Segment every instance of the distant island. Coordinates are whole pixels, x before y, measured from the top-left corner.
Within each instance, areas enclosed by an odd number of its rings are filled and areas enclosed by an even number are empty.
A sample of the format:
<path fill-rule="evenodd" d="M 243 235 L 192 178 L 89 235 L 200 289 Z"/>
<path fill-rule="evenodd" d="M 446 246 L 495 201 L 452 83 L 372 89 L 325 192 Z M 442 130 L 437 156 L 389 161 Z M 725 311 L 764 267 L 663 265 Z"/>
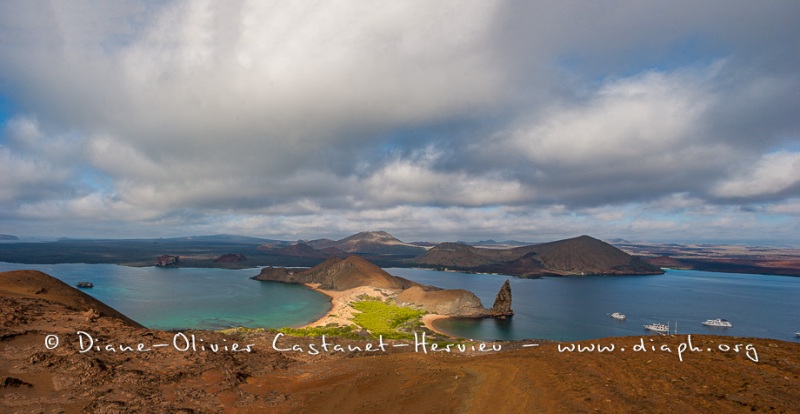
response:
<path fill-rule="evenodd" d="M 0 234 L 0 241 L 4 241 L 19 240 L 19 239 L 17 236 L 4 234 Z"/>
<path fill-rule="evenodd" d="M 664 273 L 662 268 L 689 269 L 708 271 L 800 276 L 800 249 L 761 247 L 635 243 L 619 238 L 607 242 L 587 235 L 543 243 L 527 244 L 515 241 L 495 242 L 491 239 L 473 243 L 417 241 L 405 242 L 384 231 L 368 231 L 354 234 L 339 240 L 323 239 L 304 239 L 291 241 L 221 234 L 217 235 L 148 239 L 62 239 L 52 242 L 27 242 L 12 240 L 0 244 L 0 261 L 34 264 L 69 263 L 111 263 L 130 266 L 151 266 L 157 264 L 175 267 L 249 268 L 264 266 L 313 267 L 328 259 L 358 255 L 381 267 L 419 267 L 477 273 L 494 273 L 522 277 L 600 275 L 648 275 Z M 158 259 L 165 256 L 180 257 L 179 262 Z"/>

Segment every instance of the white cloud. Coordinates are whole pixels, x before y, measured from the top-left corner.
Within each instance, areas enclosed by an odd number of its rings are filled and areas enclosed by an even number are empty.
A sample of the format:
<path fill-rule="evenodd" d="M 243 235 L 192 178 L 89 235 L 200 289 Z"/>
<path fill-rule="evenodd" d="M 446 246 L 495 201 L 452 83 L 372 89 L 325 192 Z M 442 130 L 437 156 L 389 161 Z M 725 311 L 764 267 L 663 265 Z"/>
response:
<path fill-rule="evenodd" d="M 3 2 L 0 6 L 0 90 L 15 112 L 0 138 L 0 219 L 24 229 L 47 222 L 69 229 L 98 227 L 142 231 L 175 226 L 177 232 L 223 229 L 252 234 L 248 226 L 282 234 L 351 232 L 377 227 L 415 234 L 537 234 L 690 232 L 705 225 L 722 234 L 707 218 L 718 213 L 735 221 L 756 211 L 778 221 L 798 192 L 796 143 L 800 134 L 799 60 L 793 50 L 800 10 L 790 1 L 757 6 L 733 1 L 722 11 L 714 4 L 640 2 L 622 5 L 475 1 L 373 3 L 347 2 L 182 1 L 117 3 L 82 1 L 66 3 Z"/>
<path fill-rule="evenodd" d="M 798 184 L 800 184 L 800 152 L 780 151 L 763 155 L 757 162 L 720 183 L 712 191 L 717 196 L 727 198 L 756 198 L 764 196 L 772 196 L 793 189 L 795 193 L 799 191 Z"/>

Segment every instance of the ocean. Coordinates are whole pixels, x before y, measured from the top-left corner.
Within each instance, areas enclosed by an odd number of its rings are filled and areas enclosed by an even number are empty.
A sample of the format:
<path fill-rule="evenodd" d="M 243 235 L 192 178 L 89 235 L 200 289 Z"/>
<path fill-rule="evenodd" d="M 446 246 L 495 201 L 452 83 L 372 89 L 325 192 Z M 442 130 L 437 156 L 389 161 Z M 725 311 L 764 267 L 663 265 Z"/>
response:
<path fill-rule="evenodd" d="M 303 325 L 324 315 L 331 308 L 328 297 L 305 286 L 250 280 L 260 272 L 258 268 L 236 270 L 197 268 L 130 267 L 107 264 L 20 264 L 0 262 L 0 271 L 23 269 L 40 270 L 73 286 L 80 281 L 91 281 L 95 287 L 82 290 L 148 328 L 158 329 L 220 329 L 237 326 L 274 328 Z"/>
<path fill-rule="evenodd" d="M 442 272 L 422 269 L 390 268 L 389 273 L 422 283 L 445 288 L 471 289 L 489 308 L 506 278 L 510 279 L 515 316 L 506 320 L 474 320 L 452 319 L 437 321 L 436 327 L 457 337 L 486 341 L 495 340 L 545 339 L 571 341 L 616 336 L 645 335 L 643 325 L 656 322 L 668 323 L 680 333 L 713 334 L 746 337 L 758 337 L 797 341 L 794 332 L 800 331 L 800 278 L 794 277 L 669 270 L 662 276 L 592 276 L 561 278 L 522 279 L 497 275 Z M 148 327 L 159 329 L 217 329 L 233 326 L 276 328 L 301 325 L 317 319 L 331 307 L 327 297 L 304 286 L 250 280 L 259 272 L 258 268 L 238 270 L 191 268 L 138 268 L 104 264 L 75 264 L 29 265 L 0 262 L 0 271 L 19 269 L 41 270 L 73 286 L 79 281 L 92 281 L 96 287 L 84 291 Z M 704 320 L 717 318 L 729 319 L 733 328 L 714 328 L 701 325 Z M 622 322 L 608 316 L 613 312 L 625 313 L 628 318 Z"/>
<path fill-rule="evenodd" d="M 684 270 L 667 270 L 664 275 L 642 276 L 608 276 L 552 277 L 537 279 L 523 279 L 496 275 L 437 272 L 428 270 L 392 268 L 388 272 L 422 283 L 447 288 L 461 288 L 473 291 L 487 307 L 491 307 L 496 295 L 506 278 L 510 281 L 512 292 L 512 305 L 515 315 L 507 320 L 484 319 L 480 320 L 450 319 L 435 322 L 436 328 L 458 337 L 487 340 L 547 339 L 569 341 L 592 339 L 613 336 L 644 335 L 644 324 L 657 323 L 669 324 L 681 334 L 710 334 L 745 337 L 758 337 L 797 341 L 794 332 L 800 331 L 800 277 L 721 273 Z M 707 327 L 701 322 L 717 318 L 727 319 L 733 324 L 732 328 Z M 617 320 L 609 317 L 614 311 L 627 315 L 627 320 Z"/>

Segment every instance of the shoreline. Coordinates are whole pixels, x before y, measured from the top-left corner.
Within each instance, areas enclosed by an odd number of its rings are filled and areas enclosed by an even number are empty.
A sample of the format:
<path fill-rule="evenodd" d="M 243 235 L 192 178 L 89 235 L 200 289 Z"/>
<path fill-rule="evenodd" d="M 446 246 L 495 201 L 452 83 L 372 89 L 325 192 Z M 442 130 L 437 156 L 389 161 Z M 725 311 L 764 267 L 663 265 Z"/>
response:
<path fill-rule="evenodd" d="M 435 321 L 440 320 L 451 318 L 452 317 L 444 315 L 438 314 L 425 314 L 421 319 L 424 326 L 431 331 L 449 338 L 457 338 L 452 335 L 444 332 L 436 328 L 434 324 Z"/>
<path fill-rule="evenodd" d="M 365 295 L 373 296 L 377 293 L 385 297 L 389 297 L 394 295 L 398 292 L 388 289 L 378 288 L 367 286 L 358 287 L 342 291 L 336 291 L 320 289 L 318 283 L 305 283 L 304 285 L 329 297 L 331 304 L 331 308 L 321 317 L 309 323 L 299 326 L 299 329 L 311 327 L 322 327 L 334 323 L 342 326 L 357 325 L 350 320 L 358 311 L 351 307 L 351 303 L 357 300 L 360 296 Z M 451 335 L 435 328 L 434 323 L 437 320 L 446 319 L 451 317 L 445 315 L 428 313 L 422 316 L 421 321 L 424 327 L 440 335 L 450 338 L 456 338 Z"/>
<path fill-rule="evenodd" d="M 374 296 L 382 295 L 380 296 L 388 297 L 397 293 L 389 289 L 378 288 L 369 286 L 363 286 L 341 291 L 319 289 L 320 283 L 304 283 L 304 285 L 330 298 L 331 308 L 324 315 L 317 319 L 306 324 L 299 326 L 300 329 L 310 327 L 320 327 L 334 323 L 342 326 L 357 325 L 350 320 L 358 311 L 349 305 L 363 295 Z"/>

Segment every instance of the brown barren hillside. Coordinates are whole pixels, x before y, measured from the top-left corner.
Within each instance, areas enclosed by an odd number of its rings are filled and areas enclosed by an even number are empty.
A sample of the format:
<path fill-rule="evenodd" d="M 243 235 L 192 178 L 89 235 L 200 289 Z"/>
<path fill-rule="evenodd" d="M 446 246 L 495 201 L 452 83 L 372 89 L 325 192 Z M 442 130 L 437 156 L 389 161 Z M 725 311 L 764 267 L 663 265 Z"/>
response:
<path fill-rule="evenodd" d="M 53 293 L 49 300 L 30 293 L 13 292 L 5 284 L 0 296 L 0 412 L 131 413 L 248 413 L 345 412 L 349 413 L 404 412 L 464 413 L 507 412 L 567 413 L 578 412 L 616 413 L 623 412 L 695 413 L 718 412 L 800 412 L 800 344 L 775 340 L 710 336 L 653 336 L 610 338 L 579 342 L 580 346 L 615 345 L 615 351 L 569 351 L 565 349 L 577 344 L 541 341 L 483 344 L 498 351 L 478 352 L 480 343 L 465 342 L 463 353 L 454 345 L 449 352 L 433 352 L 431 342 L 384 340 L 385 352 L 377 339 L 353 341 L 328 336 L 329 352 L 309 353 L 312 345 L 322 348 L 321 338 L 293 338 L 266 332 L 236 331 L 229 334 L 207 331 L 170 332 L 138 328 L 111 316 L 86 317 L 92 308 L 64 306 L 74 300 L 74 292 Z M 78 331 L 85 331 L 102 349 L 81 352 Z M 52 288 L 49 279 L 34 275 L 26 289 Z M 696 351 L 677 352 L 690 342 Z M 191 349 L 191 338 L 195 339 L 196 349 Z M 135 351 L 139 343 L 147 350 Z M 376 352 L 366 352 L 368 343 Z M 230 351 L 236 343 L 240 351 Z M 209 350 L 214 343 L 219 351 Z"/>
<path fill-rule="evenodd" d="M 310 269 L 296 269 L 265 268 L 253 279 L 265 281 L 273 281 L 291 283 L 309 283 L 320 284 L 319 288 L 326 290 L 344 290 L 362 286 L 370 286 L 374 287 L 400 290 L 417 284 L 408 280 L 390 275 L 381 268 L 358 256 L 353 255 L 344 259 L 336 257 L 330 259 Z"/>
<path fill-rule="evenodd" d="M 322 239 L 307 242 L 313 249 L 320 250 L 334 248 L 341 252 L 380 255 L 390 255 L 413 256 L 418 255 L 425 251 L 425 248 L 407 243 L 400 240 L 385 231 L 371 231 L 367 232 L 361 232 L 337 241 Z"/>
<path fill-rule="evenodd" d="M 533 248 L 538 258 L 546 268 L 556 270 L 570 274 L 644 274 L 663 273 L 660 269 L 626 253 L 609 244 L 586 235 L 575 238 L 536 245 Z M 525 247 L 511 250 L 526 251 Z"/>
<path fill-rule="evenodd" d="M 396 303 L 401 306 L 411 305 L 420 307 L 436 314 L 449 316 L 470 317 L 483 317 L 491 315 L 491 311 L 483 307 L 482 303 L 478 297 L 473 293 L 467 290 L 459 289 L 435 290 L 426 290 L 419 286 L 415 286 L 407 289 L 399 293 L 396 298 Z"/>
<path fill-rule="evenodd" d="M 443 243 L 414 259 L 416 264 L 432 267 L 490 273 L 501 273 L 524 277 L 531 277 L 551 275 L 586 275 L 595 274 L 616 275 L 661 274 L 662 270 L 607 243 L 588 236 L 581 236 L 574 238 L 541 244 L 505 249 L 483 249 L 456 243 Z"/>
<path fill-rule="evenodd" d="M 76 310 L 90 310 L 101 316 L 112 317 L 124 321 L 132 326 L 141 327 L 139 324 L 89 295 L 68 285 L 61 281 L 40 271 L 32 270 L 15 270 L 17 271 L 0 272 L 0 295 L 12 298 L 21 298 L 42 300 L 57 303 Z"/>

